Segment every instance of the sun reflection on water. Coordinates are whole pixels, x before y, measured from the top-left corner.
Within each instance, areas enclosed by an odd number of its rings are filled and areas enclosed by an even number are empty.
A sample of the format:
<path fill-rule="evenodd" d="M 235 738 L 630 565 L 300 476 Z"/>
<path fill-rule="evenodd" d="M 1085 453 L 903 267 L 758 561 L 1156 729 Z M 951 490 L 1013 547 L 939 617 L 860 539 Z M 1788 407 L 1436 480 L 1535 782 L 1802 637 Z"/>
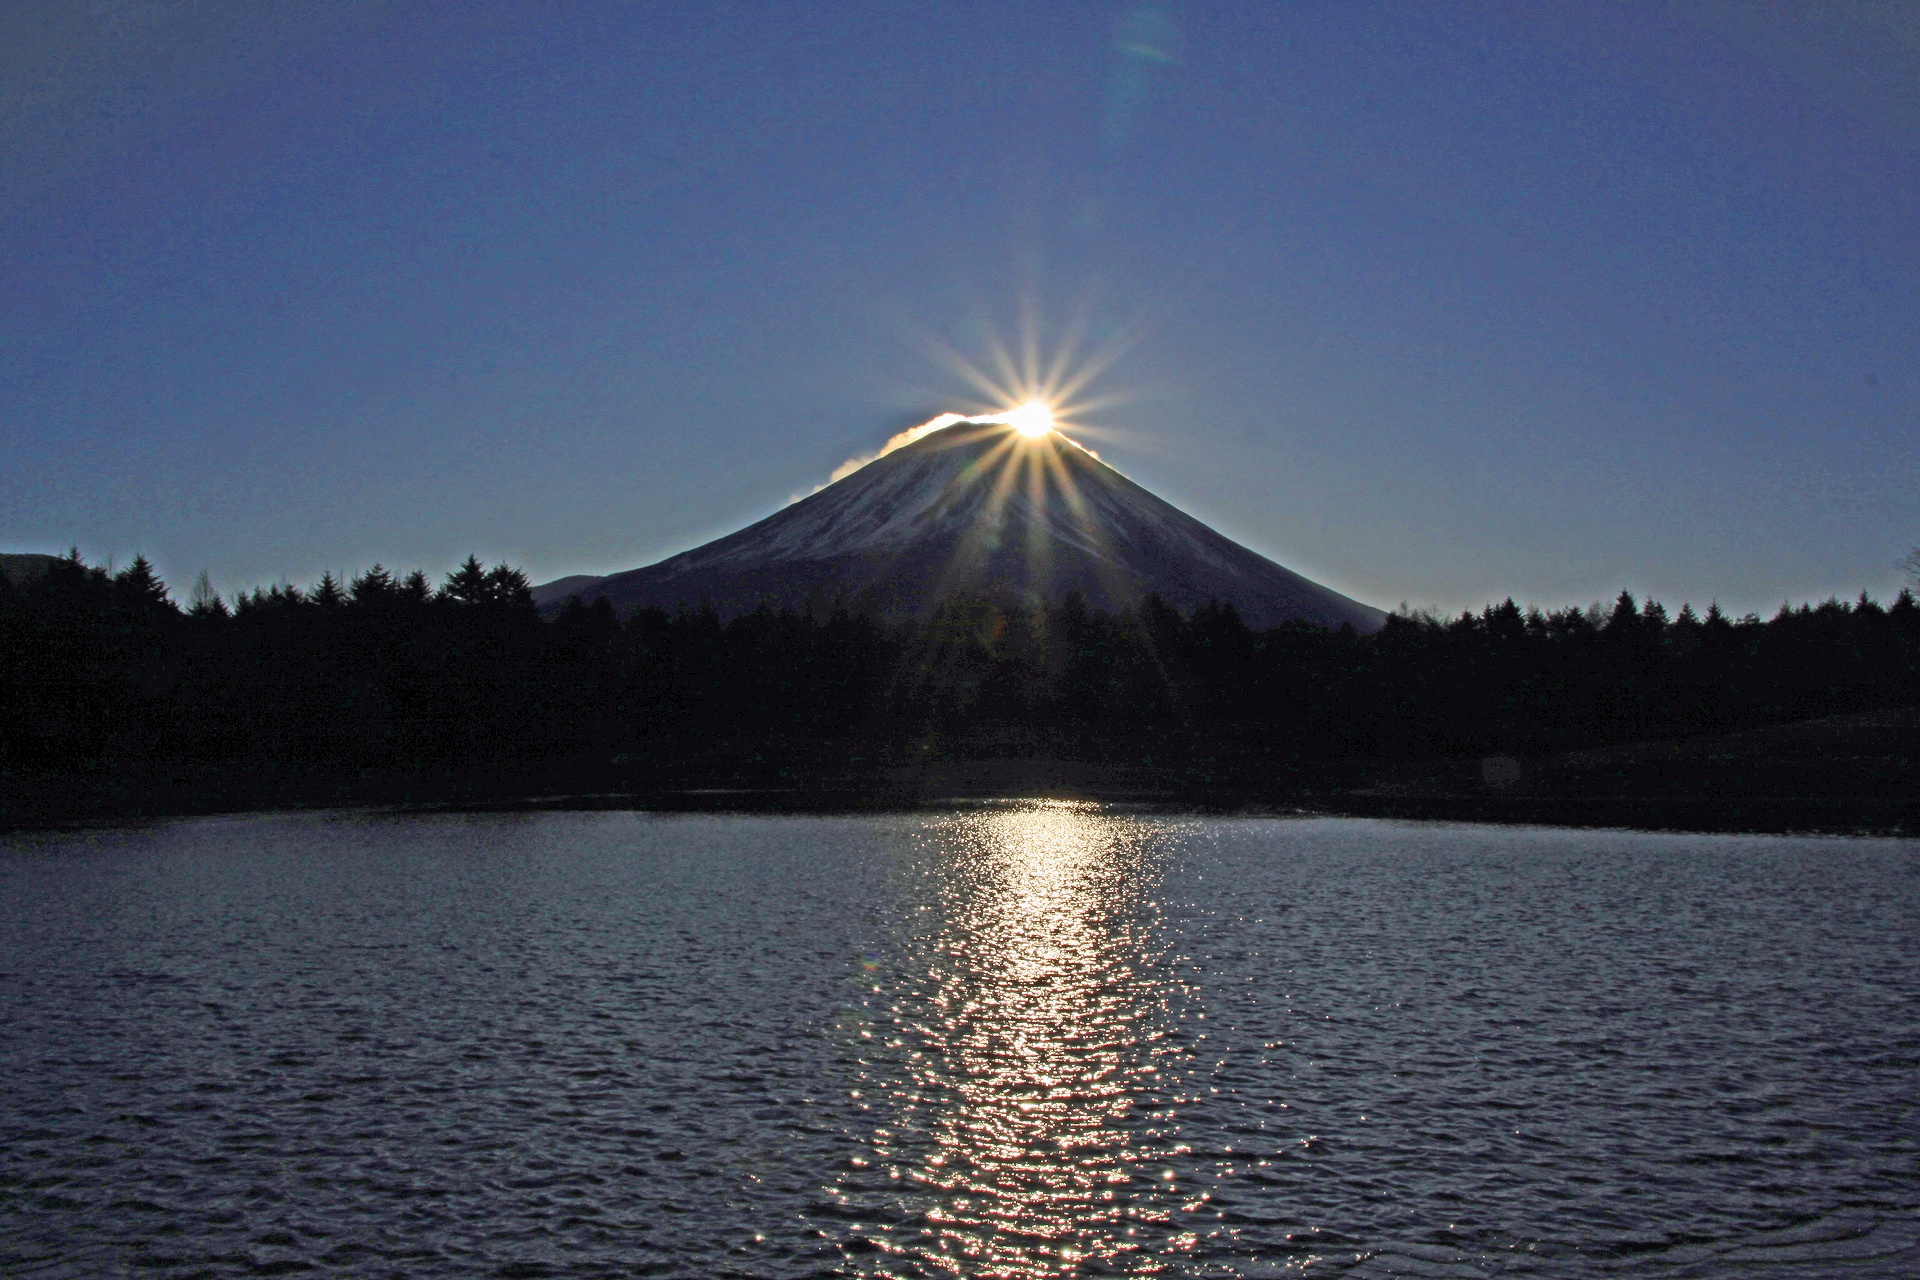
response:
<path fill-rule="evenodd" d="M 1082 804 L 1046 804 L 956 816 L 938 821 L 929 836 L 943 854 L 930 865 L 942 882 L 942 919 L 915 947 L 918 962 L 903 988 L 895 1058 L 868 1077 L 896 1103 L 873 1143 L 877 1163 L 899 1177 L 898 1231 L 872 1232 L 874 1271 L 890 1275 L 1046 1276 L 1078 1274 L 1089 1268 L 1156 1270 L 1148 1255 L 1166 1242 L 1167 1202 L 1179 1194 L 1151 1167 L 1152 1122 L 1130 1114 L 1137 1094 L 1150 1082 L 1170 999 L 1149 938 L 1155 867 L 1144 824 Z"/>

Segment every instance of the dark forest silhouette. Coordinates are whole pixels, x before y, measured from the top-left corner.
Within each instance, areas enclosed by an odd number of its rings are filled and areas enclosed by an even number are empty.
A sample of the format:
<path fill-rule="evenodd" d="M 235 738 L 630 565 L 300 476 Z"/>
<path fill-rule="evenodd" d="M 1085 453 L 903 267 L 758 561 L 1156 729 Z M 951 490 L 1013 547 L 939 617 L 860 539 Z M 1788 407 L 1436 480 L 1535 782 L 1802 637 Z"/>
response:
<path fill-rule="evenodd" d="M 540 616 L 522 573 L 470 559 L 435 589 L 419 571 L 399 578 L 379 566 L 343 583 L 328 575 L 308 591 L 284 584 L 224 601 L 200 584 L 183 610 L 143 558 L 113 575 L 72 555 L 18 586 L 0 581 L 0 764 L 13 771 L 94 771 L 144 763 L 398 769 L 639 752 L 647 759 L 731 742 L 802 757 L 835 742 L 874 748 L 1007 750 L 1022 743 L 1163 762 L 1199 743 L 1272 757 L 1430 758 L 1537 752 L 1725 731 L 1920 702 L 1920 610 L 1909 591 L 1885 607 L 1869 599 L 1785 608 L 1769 620 L 1667 611 L 1623 592 L 1608 610 L 1523 611 L 1510 600 L 1451 620 L 1398 614 L 1375 636 L 1294 624 L 1255 633 L 1224 603 L 1181 614 L 1153 597 L 1119 615 L 1090 611 L 1075 597 L 1043 612 L 959 599 L 925 620 L 892 622 L 842 606 L 800 614 L 765 610 L 724 621 L 710 609 L 616 617 L 604 602 Z"/>

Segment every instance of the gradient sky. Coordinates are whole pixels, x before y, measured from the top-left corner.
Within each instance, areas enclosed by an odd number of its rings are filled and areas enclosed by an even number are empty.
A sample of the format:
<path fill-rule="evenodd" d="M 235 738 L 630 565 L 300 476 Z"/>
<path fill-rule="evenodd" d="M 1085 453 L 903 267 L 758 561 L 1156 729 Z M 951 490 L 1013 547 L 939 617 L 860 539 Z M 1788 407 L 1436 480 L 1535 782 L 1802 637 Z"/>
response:
<path fill-rule="evenodd" d="M 1907 2 L 1513 5 L 914 3 L 891 4 L 13 5 L 0 23 L 0 548 L 154 558 L 180 594 L 203 567 L 226 590 L 384 563 L 441 572 L 471 550 L 546 577 L 635 567 L 759 519 L 906 425 L 979 402 L 940 348 L 980 361 L 1031 317 L 1051 349 L 1076 315 L 1110 365 L 1093 386 L 1106 403 L 1074 432 L 1134 479 L 1260 552 L 1367 602 L 1460 608 L 1507 596 L 1555 607 L 1619 589 L 1767 612 L 1781 600 L 1896 589 L 1920 513 L 1920 10 Z"/>

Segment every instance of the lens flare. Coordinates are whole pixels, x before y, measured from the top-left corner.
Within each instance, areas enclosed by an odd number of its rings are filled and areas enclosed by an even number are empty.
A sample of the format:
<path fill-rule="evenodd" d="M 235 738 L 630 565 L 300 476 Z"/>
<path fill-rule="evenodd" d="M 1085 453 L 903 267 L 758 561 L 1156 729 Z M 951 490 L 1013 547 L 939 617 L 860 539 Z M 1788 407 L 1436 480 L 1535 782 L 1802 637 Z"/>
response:
<path fill-rule="evenodd" d="M 1143 335 L 1140 322 L 1116 327 L 1088 347 L 1089 333 L 1094 327 L 1091 303 L 1082 306 L 1067 322 L 1050 356 L 1043 347 L 1038 302 L 1029 298 L 1022 304 L 1018 338 L 1010 344 L 986 326 L 987 359 L 977 363 L 932 332 L 919 336 L 927 355 L 968 382 L 977 398 L 965 412 L 946 412 L 889 438 L 879 449 L 850 456 L 809 492 L 795 492 L 788 501 L 798 502 L 849 476 L 875 460 L 951 426 L 962 424 L 1002 424 L 1013 429 L 1007 434 L 1010 444 L 1066 444 L 1098 460 L 1100 454 L 1084 442 L 1083 432 L 1099 438 L 1112 430 L 1088 424 L 1083 416 L 1124 401 L 1125 396 L 1086 394 L 1091 384 L 1106 374 Z M 1038 458 L 1046 450 L 1027 448 L 1016 450 L 1022 458 Z"/>
<path fill-rule="evenodd" d="M 1053 428 L 1053 417 L 1050 407 L 1039 401 L 1031 401 L 1005 414 L 1003 420 L 1021 435 L 1028 438 L 1039 439 L 1050 433 Z"/>

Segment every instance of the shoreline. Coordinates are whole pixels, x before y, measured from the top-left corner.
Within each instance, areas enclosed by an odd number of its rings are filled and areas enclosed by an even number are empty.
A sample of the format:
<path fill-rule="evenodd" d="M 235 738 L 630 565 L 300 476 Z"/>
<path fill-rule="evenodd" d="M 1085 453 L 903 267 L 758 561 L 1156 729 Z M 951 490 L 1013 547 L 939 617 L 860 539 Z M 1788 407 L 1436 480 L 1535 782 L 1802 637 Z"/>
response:
<path fill-rule="evenodd" d="M 640 751 L 468 766 L 345 771 L 132 761 L 87 772 L 0 771 L 0 832 L 125 825 L 171 818 L 285 811 L 501 812 L 580 809 L 817 814 L 920 810 L 1024 800 L 1077 800 L 1170 812 L 1291 814 L 1675 831 L 1920 836 L 1920 706 L 1776 725 L 1709 737 L 1645 742 L 1532 756 L 1306 760 L 1272 744 L 1241 740 L 1031 741 L 1016 755 L 1002 742 L 893 744 L 772 740 L 644 744 Z"/>
<path fill-rule="evenodd" d="M 14 834 L 109 829 L 188 819 L 271 814 L 346 813 L 411 815 L 564 812 L 723 813 L 794 817 L 959 810 L 1009 804 L 1057 802 L 1094 803 L 1138 812 L 1231 817 L 1371 818 L 1407 821 L 1728 834 L 1812 835 L 1920 839 L 1920 799 L 1877 796 L 1601 796 L 1548 798 L 1465 794 L 1265 793 L 1235 790 L 1042 785 L 989 790 L 884 786 L 706 787 L 626 791 L 530 791 L 520 794 L 397 795 L 327 787 L 163 800 L 145 796 L 47 814 L 0 812 L 0 839 Z"/>
<path fill-rule="evenodd" d="M 1710 799 L 1646 802 L 1626 799 L 1578 805 L 1498 804 L 1466 797 L 1391 804 L 1346 802 L 1284 803 L 1226 797 L 1080 793 L 1011 793 L 989 796 L 906 797 L 815 792 L 799 803 L 782 793 L 739 791 L 722 795 L 712 792 L 512 798 L 494 801 L 265 803 L 229 807 L 189 806 L 96 812 L 40 821 L 0 820 L 0 842 L 17 836 L 129 829 L 155 824 L 202 819 L 321 814 L 426 817 L 434 815 L 614 812 L 792 817 L 852 816 L 862 814 L 955 812 L 1000 805 L 1068 802 L 1094 804 L 1138 813 L 1233 818 L 1366 819 L 1447 824 L 1660 832 L 1668 834 L 1810 836 L 1853 839 L 1920 839 L 1920 803 L 1778 802 L 1758 806 Z"/>

